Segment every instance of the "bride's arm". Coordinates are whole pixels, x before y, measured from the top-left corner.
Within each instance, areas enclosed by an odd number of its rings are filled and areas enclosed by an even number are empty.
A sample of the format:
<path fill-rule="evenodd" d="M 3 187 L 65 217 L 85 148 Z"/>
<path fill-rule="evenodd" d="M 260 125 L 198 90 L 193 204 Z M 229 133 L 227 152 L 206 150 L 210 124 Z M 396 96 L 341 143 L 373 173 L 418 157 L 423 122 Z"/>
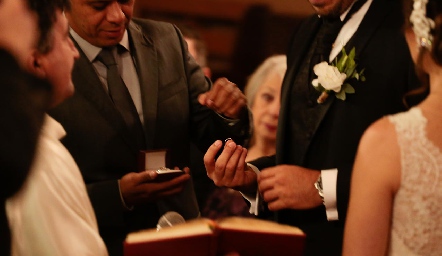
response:
<path fill-rule="evenodd" d="M 351 184 L 350 199 L 344 235 L 344 241 L 343 254 L 348 256 L 367 255 L 373 256 L 378 255 L 385 255 L 388 249 L 388 245 L 391 223 L 392 207 L 394 196 L 400 184 L 400 156 L 394 127 L 385 117 L 367 129 L 360 142 L 353 171 Z"/>

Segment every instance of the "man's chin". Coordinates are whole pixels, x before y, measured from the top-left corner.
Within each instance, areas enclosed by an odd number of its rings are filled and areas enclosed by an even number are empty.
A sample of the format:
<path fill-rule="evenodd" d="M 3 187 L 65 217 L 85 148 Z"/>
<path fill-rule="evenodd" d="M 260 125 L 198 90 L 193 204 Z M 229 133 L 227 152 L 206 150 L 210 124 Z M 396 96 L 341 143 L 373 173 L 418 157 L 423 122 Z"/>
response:
<path fill-rule="evenodd" d="M 321 15 L 322 16 L 335 16 L 336 11 L 337 12 L 336 8 L 336 4 L 332 1 L 328 0 L 310 0 L 310 2 L 315 10 L 317 14 Z"/>
<path fill-rule="evenodd" d="M 124 33 L 106 33 L 105 35 L 101 35 L 95 39 L 96 43 L 93 45 L 100 47 L 111 47 L 119 44 L 121 41 L 124 35 Z"/>
<path fill-rule="evenodd" d="M 324 8 L 322 7 L 326 6 L 330 4 L 330 1 L 328 0 L 309 0 L 310 3 L 313 7 L 318 8 Z"/>
<path fill-rule="evenodd" d="M 118 37 L 116 38 L 108 38 L 105 40 L 103 40 L 102 48 L 103 47 L 111 47 L 117 45 L 121 42 L 122 38 L 123 37 Z"/>

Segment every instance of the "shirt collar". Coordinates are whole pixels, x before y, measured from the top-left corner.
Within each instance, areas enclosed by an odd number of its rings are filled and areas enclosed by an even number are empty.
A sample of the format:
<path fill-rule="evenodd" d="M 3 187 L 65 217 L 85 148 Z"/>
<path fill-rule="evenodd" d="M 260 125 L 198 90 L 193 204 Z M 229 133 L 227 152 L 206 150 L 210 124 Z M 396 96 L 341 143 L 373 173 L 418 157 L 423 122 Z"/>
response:
<path fill-rule="evenodd" d="M 70 33 L 71 35 L 78 44 L 82 51 L 83 51 L 90 62 L 93 62 L 97 56 L 100 52 L 102 48 L 93 45 L 84 39 L 79 35 L 71 28 L 70 29 Z M 128 33 L 126 29 L 122 39 L 119 43 L 119 45 L 123 47 L 128 51 L 130 52 Z"/>
<path fill-rule="evenodd" d="M 45 114 L 44 120 L 43 124 L 41 128 L 41 134 L 45 136 L 51 137 L 57 140 L 59 140 L 65 137 L 66 133 L 62 125 L 57 121 L 47 114 Z"/>
<path fill-rule="evenodd" d="M 343 21 L 344 21 L 345 18 L 354 4 L 355 4 L 356 1 L 354 1 L 347 9 L 345 12 L 340 15 L 340 20 Z"/>
<path fill-rule="evenodd" d="M 363 7 L 358 10 L 356 13 L 360 13 L 363 17 L 368 10 L 368 7 L 367 8 L 363 8 L 366 6 L 371 6 L 370 5 L 372 1 L 373 0 L 369 0 L 365 3 L 364 3 Z M 355 0 L 347 9 L 345 12 L 340 15 L 340 20 L 343 21 L 349 12 L 351 8 L 356 2 Z M 319 14 L 318 17 L 321 17 Z"/>

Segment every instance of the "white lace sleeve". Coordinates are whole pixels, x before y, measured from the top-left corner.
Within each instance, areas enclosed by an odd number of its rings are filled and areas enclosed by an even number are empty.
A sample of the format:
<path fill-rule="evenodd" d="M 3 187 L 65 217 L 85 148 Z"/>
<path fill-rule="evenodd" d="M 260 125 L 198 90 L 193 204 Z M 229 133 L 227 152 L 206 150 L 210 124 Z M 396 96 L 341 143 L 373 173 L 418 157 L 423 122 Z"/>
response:
<path fill-rule="evenodd" d="M 440 174 L 442 163 L 442 156 L 440 150 L 427 138 L 426 131 L 427 120 L 423 115 L 419 108 L 414 108 L 407 112 L 388 117 L 395 126 L 401 155 L 401 185 L 395 197 L 393 209 L 392 232 L 390 247 L 390 255 L 442 255 L 442 188 L 441 190 L 442 180 Z"/>

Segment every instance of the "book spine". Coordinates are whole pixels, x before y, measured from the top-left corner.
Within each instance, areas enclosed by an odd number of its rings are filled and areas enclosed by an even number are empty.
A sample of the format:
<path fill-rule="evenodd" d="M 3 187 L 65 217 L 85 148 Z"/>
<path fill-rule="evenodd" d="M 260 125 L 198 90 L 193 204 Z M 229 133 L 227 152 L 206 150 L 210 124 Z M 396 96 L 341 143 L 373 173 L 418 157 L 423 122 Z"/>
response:
<path fill-rule="evenodd" d="M 212 256 L 217 256 L 218 254 L 219 237 L 220 235 L 221 230 L 218 224 L 215 220 L 208 220 L 208 223 L 209 227 L 212 231 L 212 237 L 209 246 L 209 255 Z"/>

